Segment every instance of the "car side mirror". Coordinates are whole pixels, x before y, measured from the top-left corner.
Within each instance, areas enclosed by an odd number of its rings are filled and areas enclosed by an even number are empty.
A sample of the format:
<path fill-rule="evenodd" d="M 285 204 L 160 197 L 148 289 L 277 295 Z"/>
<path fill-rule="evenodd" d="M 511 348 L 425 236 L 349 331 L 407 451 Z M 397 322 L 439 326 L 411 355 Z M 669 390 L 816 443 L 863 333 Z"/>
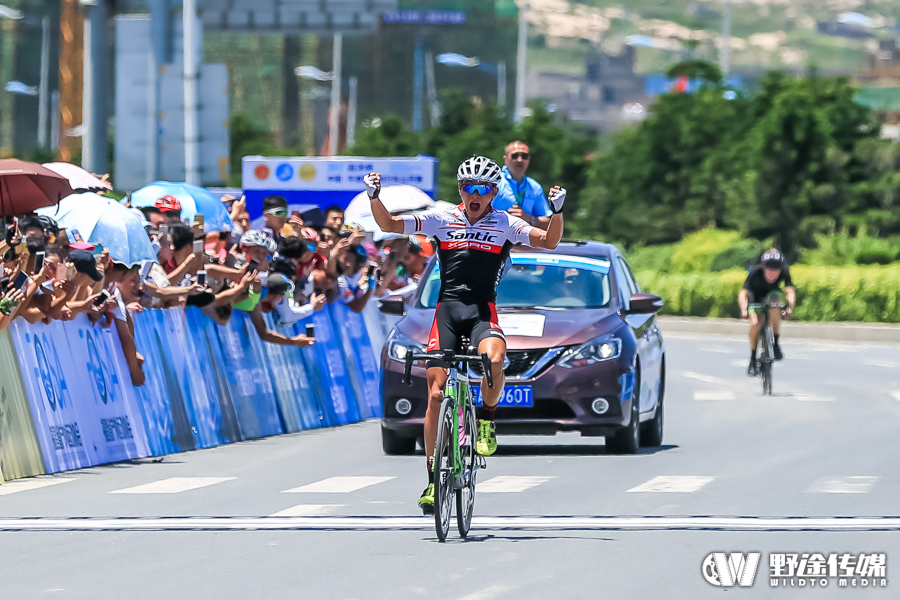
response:
<path fill-rule="evenodd" d="M 406 312 L 404 300 L 400 298 L 388 298 L 380 301 L 379 306 L 379 310 L 384 314 L 391 315 L 404 316 Z"/>
<path fill-rule="evenodd" d="M 655 314 L 663 307 L 664 303 L 661 297 L 647 293 L 640 293 L 632 296 L 630 302 L 630 308 L 626 314 Z"/>

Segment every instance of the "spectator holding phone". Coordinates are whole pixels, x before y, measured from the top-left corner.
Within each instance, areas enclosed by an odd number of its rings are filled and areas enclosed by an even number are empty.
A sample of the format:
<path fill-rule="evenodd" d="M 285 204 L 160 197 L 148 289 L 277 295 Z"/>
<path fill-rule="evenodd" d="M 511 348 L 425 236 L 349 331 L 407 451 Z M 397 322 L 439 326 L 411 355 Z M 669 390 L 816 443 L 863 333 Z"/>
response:
<path fill-rule="evenodd" d="M 194 252 L 194 231 L 189 227 L 182 224 L 170 226 L 168 237 L 171 258 L 161 265 L 167 274 L 169 281 L 177 283 L 183 281 L 187 276 L 194 275 L 203 265 L 203 254 Z"/>
<path fill-rule="evenodd" d="M 375 265 L 367 265 L 368 257 L 366 249 L 362 245 L 354 244 L 341 249 L 336 258 L 336 262 L 338 273 L 337 281 L 338 289 L 338 299 L 354 312 L 361 313 L 376 288 L 375 278 Z M 366 285 L 361 285 L 364 277 Z"/>

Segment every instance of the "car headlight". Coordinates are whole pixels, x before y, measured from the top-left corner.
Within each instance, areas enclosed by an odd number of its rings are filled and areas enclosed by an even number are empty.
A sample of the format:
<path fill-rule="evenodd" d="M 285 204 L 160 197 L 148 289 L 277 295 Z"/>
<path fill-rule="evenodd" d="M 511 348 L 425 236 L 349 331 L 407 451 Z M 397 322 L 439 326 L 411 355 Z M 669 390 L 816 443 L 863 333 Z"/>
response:
<path fill-rule="evenodd" d="M 408 337 L 395 331 L 390 337 L 388 341 L 388 354 L 390 358 L 401 362 L 405 360 L 407 353 L 411 350 L 416 353 L 420 353 L 426 351 L 422 345 Z"/>
<path fill-rule="evenodd" d="M 617 358 L 621 355 L 622 347 L 622 343 L 620 339 L 610 335 L 605 335 L 569 350 L 563 355 L 557 363 L 560 366 L 567 368 L 572 368 L 585 366 Z"/>

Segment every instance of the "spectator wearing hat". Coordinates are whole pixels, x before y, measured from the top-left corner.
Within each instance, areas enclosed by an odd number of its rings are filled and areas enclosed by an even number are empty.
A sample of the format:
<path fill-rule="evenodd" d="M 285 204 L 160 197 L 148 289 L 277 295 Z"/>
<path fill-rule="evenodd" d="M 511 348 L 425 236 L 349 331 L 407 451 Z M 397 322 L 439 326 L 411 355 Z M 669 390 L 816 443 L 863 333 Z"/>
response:
<path fill-rule="evenodd" d="M 271 312 L 275 310 L 275 306 L 281 303 L 287 295 L 291 294 L 293 290 L 292 284 L 288 278 L 279 273 L 271 273 L 267 279 L 265 299 L 261 301 L 257 298 L 252 309 L 247 311 L 253 325 L 262 341 L 279 345 L 301 347 L 311 346 L 315 340 L 304 335 L 289 337 L 269 330 L 263 317 L 263 312 Z"/>
<path fill-rule="evenodd" d="M 165 219 L 165 222 L 170 225 L 181 224 L 181 214 L 182 208 L 179 201 L 173 196 L 169 195 L 165 195 L 157 200 L 155 206 L 161 213 Z"/>

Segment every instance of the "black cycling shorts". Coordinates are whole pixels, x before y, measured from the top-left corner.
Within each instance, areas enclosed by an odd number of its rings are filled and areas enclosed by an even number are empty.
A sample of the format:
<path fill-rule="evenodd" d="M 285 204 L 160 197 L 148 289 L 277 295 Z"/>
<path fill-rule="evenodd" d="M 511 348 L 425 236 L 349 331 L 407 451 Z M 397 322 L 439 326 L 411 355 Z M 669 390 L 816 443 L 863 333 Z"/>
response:
<path fill-rule="evenodd" d="M 461 338 L 467 337 L 476 349 L 483 340 L 492 337 L 506 340 L 498 321 L 495 304 L 491 302 L 468 303 L 455 300 L 449 300 L 438 303 L 426 351 L 450 350 L 460 354 L 467 349 L 461 347 Z M 444 366 L 441 361 L 429 361 L 427 367 Z"/>

